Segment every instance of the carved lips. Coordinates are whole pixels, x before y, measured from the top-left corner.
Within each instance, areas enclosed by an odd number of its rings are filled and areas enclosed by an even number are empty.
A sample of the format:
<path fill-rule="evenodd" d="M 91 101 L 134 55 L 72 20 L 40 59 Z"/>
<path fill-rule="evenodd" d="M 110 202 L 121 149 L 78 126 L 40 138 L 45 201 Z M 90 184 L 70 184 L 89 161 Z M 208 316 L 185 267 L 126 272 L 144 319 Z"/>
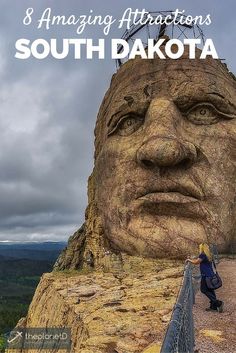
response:
<path fill-rule="evenodd" d="M 166 202 L 181 203 L 188 203 L 197 202 L 200 200 L 193 197 L 184 195 L 178 192 L 157 192 L 155 193 L 149 193 L 138 199 L 141 200 L 148 201 L 156 203 Z"/>
<path fill-rule="evenodd" d="M 178 184 L 179 185 L 167 185 L 164 187 L 161 186 L 157 188 L 151 188 L 138 197 L 137 200 L 149 201 L 156 203 L 168 202 L 177 203 L 187 203 L 198 202 L 204 198 L 204 194 L 198 187 L 193 184 L 187 186 L 183 186 Z"/>
<path fill-rule="evenodd" d="M 137 206 L 138 209 L 142 208 L 142 211 L 150 215 L 178 216 L 190 218 L 199 218 L 206 217 L 205 206 L 199 203 L 204 200 L 204 194 L 199 187 L 192 183 L 192 181 L 185 183 L 189 185 L 185 186 L 179 184 L 175 184 L 165 181 L 165 187 L 160 186 L 157 188 L 151 187 L 147 190 L 138 196 L 134 204 L 134 210 Z"/>

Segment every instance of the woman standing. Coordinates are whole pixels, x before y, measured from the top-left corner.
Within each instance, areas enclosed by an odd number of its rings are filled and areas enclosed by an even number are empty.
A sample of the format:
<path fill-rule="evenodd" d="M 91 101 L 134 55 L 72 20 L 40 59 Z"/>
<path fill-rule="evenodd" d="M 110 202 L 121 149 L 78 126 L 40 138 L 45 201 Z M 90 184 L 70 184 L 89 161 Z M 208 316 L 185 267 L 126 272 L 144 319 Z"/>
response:
<path fill-rule="evenodd" d="M 214 276 L 214 273 L 212 265 L 212 258 L 211 253 L 209 247 L 206 243 L 202 243 L 199 247 L 199 257 L 196 259 L 187 259 L 186 262 L 189 262 L 195 265 L 199 265 L 200 263 L 201 281 L 201 285 L 200 289 L 202 293 L 206 295 L 209 298 L 210 302 L 210 307 L 205 309 L 208 311 L 217 311 L 221 313 L 223 312 L 223 301 L 218 300 L 215 293 L 214 289 L 212 289 L 208 288 L 206 280 L 206 277 L 210 277 Z"/>

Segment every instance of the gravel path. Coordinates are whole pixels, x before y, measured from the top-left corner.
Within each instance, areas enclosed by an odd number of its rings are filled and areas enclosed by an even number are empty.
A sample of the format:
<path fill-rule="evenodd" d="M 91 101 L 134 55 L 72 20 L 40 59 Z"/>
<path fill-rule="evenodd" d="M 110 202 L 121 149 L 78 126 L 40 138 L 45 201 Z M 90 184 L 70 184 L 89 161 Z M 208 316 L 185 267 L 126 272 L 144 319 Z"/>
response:
<path fill-rule="evenodd" d="M 236 260 L 222 259 L 218 266 L 218 270 L 223 280 L 223 287 L 216 291 L 217 298 L 224 301 L 224 313 L 212 312 L 206 312 L 205 308 L 209 306 L 209 299 L 199 291 L 196 296 L 196 302 L 194 308 L 195 340 L 196 338 L 196 352 L 203 353 L 236 353 Z"/>

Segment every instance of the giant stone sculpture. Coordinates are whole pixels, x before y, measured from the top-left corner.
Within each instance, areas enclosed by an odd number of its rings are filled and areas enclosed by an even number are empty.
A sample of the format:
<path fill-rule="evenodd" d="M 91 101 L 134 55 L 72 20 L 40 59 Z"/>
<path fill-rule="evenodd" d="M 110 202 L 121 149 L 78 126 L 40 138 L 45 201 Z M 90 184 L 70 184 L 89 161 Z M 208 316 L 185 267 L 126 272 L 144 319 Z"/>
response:
<path fill-rule="evenodd" d="M 236 203 L 235 199 L 236 151 L 236 80 L 221 61 L 210 58 L 203 60 L 199 59 L 189 60 L 187 48 L 183 57 L 177 60 L 165 59 L 144 60 L 136 58 L 125 63 L 114 76 L 100 108 L 95 131 L 95 167 L 89 182 L 89 203 L 85 225 L 82 231 L 71 238 L 68 248 L 57 262 L 56 268 L 72 268 L 81 267 L 86 257 L 93 256 L 95 266 L 103 265 L 103 259 L 109 254 L 120 260 L 124 254 L 153 258 L 185 258 L 187 254 L 196 252 L 199 242 L 216 243 L 221 251 L 227 251 L 231 246 L 235 238 Z M 80 257 L 75 247 L 80 247 Z"/>

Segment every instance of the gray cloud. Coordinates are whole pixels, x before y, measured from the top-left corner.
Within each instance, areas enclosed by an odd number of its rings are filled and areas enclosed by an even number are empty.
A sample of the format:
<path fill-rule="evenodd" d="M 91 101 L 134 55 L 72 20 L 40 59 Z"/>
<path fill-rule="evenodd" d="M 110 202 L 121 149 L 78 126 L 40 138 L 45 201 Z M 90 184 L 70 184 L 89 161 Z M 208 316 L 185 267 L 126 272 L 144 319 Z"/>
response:
<path fill-rule="evenodd" d="M 99 105 L 115 68 L 115 63 L 107 57 L 106 60 L 74 60 L 70 57 L 62 61 L 49 58 L 42 61 L 33 59 L 20 61 L 14 58 L 14 46 L 16 39 L 25 37 L 31 39 L 40 37 L 71 38 L 76 37 L 75 28 L 54 28 L 50 31 L 36 30 L 34 25 L 26 27 L 22 23 L 26 8 L 32 6 L 35 10 L 35 17 L 39 16 L 45 8 L 51 6 L 55 14 L 87 14 L 91 8 L 97 14 L 111 14 L 118 19 L 127 7 L 151 10 L 163 10 L 167 6 L 165 1 L 147 1 L 122 0 L 118 2 L 113 1 L 111 6 L 97 1 L 59 0 L 44 1 L 28 0 L 16 1 L 2 0 L 0 6 L 0 187 L 0 240 L 64 240 L 83 223 L 85 209 L 87 202 L 87 179 L 93 167 L 93 131 Z M 208 28 L 204 28 L 207 36 L 213 38 L 221 56 L 226 59 L 232 71 L 236 71 L 234 60 L 235 25 L 234 12 L 236 5 L 233 0 L 227 2 L 227 6 L 221 2 L 216 4 L 209 0 L 201 0 L 194 4 L 186 0 L 168 1 L 168 9 L 185 9 L 187 13 L 195 15 L 211 13 L 213 24 Z M 102 30 L 92 26 L 83 33 L 83 37 L 98 38 L 102 36 Z M 109 37 L 120 37 L 122 32 L 113 27 Z"/>

